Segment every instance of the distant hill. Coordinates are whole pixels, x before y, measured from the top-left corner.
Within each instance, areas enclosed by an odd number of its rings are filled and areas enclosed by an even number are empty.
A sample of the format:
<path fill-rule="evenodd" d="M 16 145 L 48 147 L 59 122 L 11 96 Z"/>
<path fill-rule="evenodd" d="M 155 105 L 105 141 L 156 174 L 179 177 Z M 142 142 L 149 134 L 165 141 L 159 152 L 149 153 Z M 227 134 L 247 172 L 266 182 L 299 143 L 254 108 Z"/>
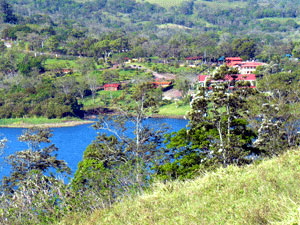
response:
<path fill-rule="evenodd" d="M 11 0 L 14 8 L 17 14 L 28 17 L 38 14 L 44 14 L 48 15 L 55 21 L 67 21 L 80 26 L 88 27 L 91 32 L 100 34 L 104 31 L 123 30 L 127 32 L 146 31 L 154 31 L 167 29 L 171 29 L 175 30 L 184 27 L 188 32 L 197 31 L 219 31 L 228 32 L 236 35 L 247 34 L 265 35 L 275 33 L 280 38 L 292 37 L 295 38 L 295 31 L 299 28 L 300 14 L 300 1 L 296 0 L 245 0 L 241 1 L 227 0 L 166 0 L 162 1 L 158 0 L 64 0 L 47 0 L 43 1 L 33 0 Z"/>
<path fill-rule="evenodd" d="M 299 189 L 300 163 L 299 150 L 291 151 L 277 158 L 270 160 L 263 161 L 262 163 L 241 168 L 233 166 L 203 175 L 197 179 L 184 182 L 177 181 L 164 184 L 155 184 L 152 191 L 147 192 L 136 198 L 132 198 L 125 200 L 109 209 L 96 211 L 85 219 L 83 215 L 78 214 L 67 219 L 60 224 L 177 224 L 298 224 L 300 220 L 300 187 Z"/>

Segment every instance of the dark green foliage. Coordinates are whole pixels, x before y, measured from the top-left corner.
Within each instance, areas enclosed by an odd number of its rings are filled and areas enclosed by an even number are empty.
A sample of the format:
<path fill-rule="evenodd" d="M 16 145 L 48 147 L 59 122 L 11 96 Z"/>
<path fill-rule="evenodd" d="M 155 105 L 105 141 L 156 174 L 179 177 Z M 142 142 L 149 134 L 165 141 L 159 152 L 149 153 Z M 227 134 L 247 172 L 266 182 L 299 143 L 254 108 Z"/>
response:
<path fill-rule="evenodd" d="M 248 38 L 244 38 L 242 39 L 238 39 L 234 40 L 232 44 L 233 46 L 233 55 L 235 56 L 239 56 L 245 60 L 251 59 L 255 57 L 256 49 L 256 45 L 255 41 Z"/>
<path fill-rule="evenodd" d="M 34 71 L 39 73 L 44 71 L 42 64 L 44 60 L 43 58 L 39 57 L 33 57 L 26 55 L 21 59 L 17 65 L 18 71 L 22 74 L 26 76 L 30 76 L 31 72 L 33 72 Z"/>
<path fill-rule="evenodd" d="M 83 159 L 79 164 L 72 183 L 74 189 L 85 194 L 91 192 L 100 194 L 105 204 L 110 204 L 115 201 L 119 200 L 120 197 L 143 189 L 149 186 L 151 179 L 151 172 L 150 168 L 158 163 L 162 152 L 160 148 L 162 144 L 164 129 L 154 129 L 145 124 L 144 121 L 156 109 L 158 102 L 157 96 L 154 95 L 152 85 L 146 83 L 142 83 L 124 97 L 123 101 L 128 103 L 119 108 L 119 115 L 107 116 L 99 116 L 99 120 L 94 127 L 100 131 L 95 141 L 86 148 Z M 135 131 L 129 134 L 130 129 Z M 130 99 L 130 103 L 126 101 Z"/>
<path fill-rule="evenodd" d="M 65 161 L 57 159 L 57 155 L 52 154 L 58 150 L 54 144 L 41 148 L 40 144 L 50 144 L 50 138 L 52 134 L 49 129 L 45 129 L 33 128 L 26 131 L 19 138 L 19 140 L 28 144 L 28 149 L 26 150 L 17 152 L 7 157 L 7 162 L 11 167 L 11 171 L 8 177 L 4 176 L 2 182 L 2 189 L 6 192 L 13 192 L 17 188 L 18 188 L 17 184 L 21 181 L 25 179 L 28 174 L 33 171 L 39 171 L 43 173 L 48 172 L 49 169 L 56 169 L 60 173 L 70 173 L 70 170 Z"/>
<path fill-rule="evenodd" d="M 247 88 L 247 84 L 240 83 L 234 79 L 230 81 L 224 78 L 229 74 L 234 78 L 237 71 L 233 69 L 229 69 L 226 65 L 222 65 L 218 70 L 204 86 L 197 93 L 191 103 L 191 111 L 187 114 L 190 120 L 188 129 L 183 129 L 178 132 L 168 136 L 168 148 L 173 159 L 164 165 L 157 167 L 158 174 L 162 179 L 173 178 L 189 178 L 202 169 L 206 170 L 220 166 L 226 166 L 231 164 L 242 165 L 252 162 L 250 155 L 259 153 L 259 151 L 252 146 L 252 141 L 256 136 L 254 131 L 248 126 L 247 117 L 247 104 L 246 99 L 251 95 L 253 91 Z"/>
<path fill-rule="evenodd" d="M 6 23 L 16 24 L 18 21 L 17 17 L 16 16 L 13 11 L 11 4 L 10 4 L 5 0 L 1 0 L 0 3 L 0 18 L 1 22 Z"/>

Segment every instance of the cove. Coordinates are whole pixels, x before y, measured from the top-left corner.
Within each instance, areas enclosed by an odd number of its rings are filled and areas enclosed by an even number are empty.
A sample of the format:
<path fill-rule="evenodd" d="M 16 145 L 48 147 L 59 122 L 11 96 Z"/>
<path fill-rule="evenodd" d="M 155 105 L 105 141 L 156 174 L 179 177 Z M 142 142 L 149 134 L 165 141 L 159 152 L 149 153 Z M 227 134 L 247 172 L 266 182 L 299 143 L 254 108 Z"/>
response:
<path fill-rule="evenodd" d="M 58 159 L 62 159 L 66 161 L 71 169 L 73 175 L 77 168 L 78 163 L 82 160 L 83 154 L 86 148 L 96 137 L 98 131 L 91 127 L 91 124 L 87 124 L 83 125 L 71 127 L 52 128 L 53 134 L 51 140 L 59 149 L 57 153 Z M 17 151 L 24 150 L 28 148 L 27 144 L 18 141 L 18 138 L 22 133 L 25 129 L 23 128 L 0 128 L 0 138 L 5 136 L 8 140 L 7 146 L 5 149 L 5 157 Z M 145 122 L 154 128 L 162 124 L 166 124 L 169 128 L 169 132 L 177 131 L 183 128 L 188 124 L 188 120 L 181 119 L 163 118 L 148 118 Z M 3 164 L 3 160 L 1 160 L 2 164 L 0 170 L 0 180 L 4 176 L 9 174 L 9 168 Z"/>

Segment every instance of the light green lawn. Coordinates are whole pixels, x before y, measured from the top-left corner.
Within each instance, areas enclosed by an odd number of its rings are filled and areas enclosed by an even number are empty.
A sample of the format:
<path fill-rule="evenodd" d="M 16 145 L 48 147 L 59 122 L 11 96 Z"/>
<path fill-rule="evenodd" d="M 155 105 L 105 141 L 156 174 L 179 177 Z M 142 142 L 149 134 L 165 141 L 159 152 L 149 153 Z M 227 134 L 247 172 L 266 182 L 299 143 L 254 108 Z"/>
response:
<path fill-rule="evenodd" d="M 114 99 L 120 97 L 123 91 L 121 90 L 117 91 L 98 91 L 94 102 L 91 96 L 87 97 L 82 100 L 79 100 L 79 103 L 83 104 L 85 110 L 88 109 L 103 106 L 101 107 L 106 107 L 110 105 L 108 103 L 107 105 L 104 103 L 109 102 L 111 102 L 113 98 Z"/>
<path fill-rule="evenodd" d="M 300 24 L 300 18 L 296 18 L 288 17 L 284 18 L 280 17 L 270 17 L 266 18 L 258 19 L 258 21 L 262 21 L 267 20 L 276 22 L 280 23 L 284 23 L 288 21 L 288 20 L 292 20 L 296 22 L 298 24 Z"/>
<path fill-rule="evenodd" d="M 0 119 L 0 127 L 14 127 L 25 128 L 37 126 L 44 127 L 59 127 L 70 126 L 74 126 L 87 123 L 90 123 L 90 121 L 85 121 L 78 118 L 68 118 L 54 119 L 50 119 L 43 117 L 34 117 L 32 118 L 16 118 L 4 119 Z"/>
<path fill-rule="evenodd" d="M 161 108 L 160 106 L 159 113 L 157 114 L 164 116 L 182 116 L 186 115 L 186 114 L 190 109 L 190 105 L 177 106 L 176 103 L 172 103 L 172 104 L 162 106 Z"/>
<path fill-rule="evenodd" d="M 76 68 L 76 61 L 72 60 L 53 59 L 47 59 L 45 62 L 45 68 L 46 70 L 57 69 L 64 69 L 64 68 L 68 69 L 72 69 Z"/>
<path fill-rule="evenodd" d="M 210 172 L 201 176 L 195 180 L 166 182 L 166 184 L 160 183 L 153 185 L 152 190 L 148 191 L 137 197 L 127 198 L 110 208 L 102 210 L 97 210 L 91 215 L 85 216 L 81 213 L 69 217 L 62 221 L 61 224 L 140 224 L 203 224 L 208 225 L 225 224 L 229 225 L 278 224 L 286 225 L 291 224 L 299 224 L 300 218 L 300 158 L 299 149 L 286 153 L 278 158 L 264 161 L 259 164 L 242 167 L 230 166 L 226 169 L 222 168 L 214 172 Z"/>

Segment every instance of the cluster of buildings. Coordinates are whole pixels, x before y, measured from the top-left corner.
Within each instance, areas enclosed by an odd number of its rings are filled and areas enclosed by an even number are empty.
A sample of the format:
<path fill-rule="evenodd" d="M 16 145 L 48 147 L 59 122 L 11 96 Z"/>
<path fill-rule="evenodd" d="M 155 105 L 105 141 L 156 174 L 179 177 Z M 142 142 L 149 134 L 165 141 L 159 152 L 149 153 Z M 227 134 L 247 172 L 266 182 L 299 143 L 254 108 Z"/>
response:
<path fill-rule="evenodd" d="M 224 59 L 226 64 L 229 67 L 237 68 L 239 72 L 234 78 L 233 77 L 232 75 L 227 75 L 224 80 L 216 81 L 214 82 L 224 82 L 224 81 L 228 82 L 233 81 L 233 79 L 237 81 L 245 81 L 249 82 L 249 87 L 254 88 L 256 88 L 256 76 L 254 72 L 258 66 L 262 66 L 266 64 L 264 63 L 252 61 L 243 61 L 242 58 L 238 57 L 228 57 Z M 199 82 L 201 86 L 204 86 L 207 80 L 210 78 L 209 75 L 199 75 Z"/>

